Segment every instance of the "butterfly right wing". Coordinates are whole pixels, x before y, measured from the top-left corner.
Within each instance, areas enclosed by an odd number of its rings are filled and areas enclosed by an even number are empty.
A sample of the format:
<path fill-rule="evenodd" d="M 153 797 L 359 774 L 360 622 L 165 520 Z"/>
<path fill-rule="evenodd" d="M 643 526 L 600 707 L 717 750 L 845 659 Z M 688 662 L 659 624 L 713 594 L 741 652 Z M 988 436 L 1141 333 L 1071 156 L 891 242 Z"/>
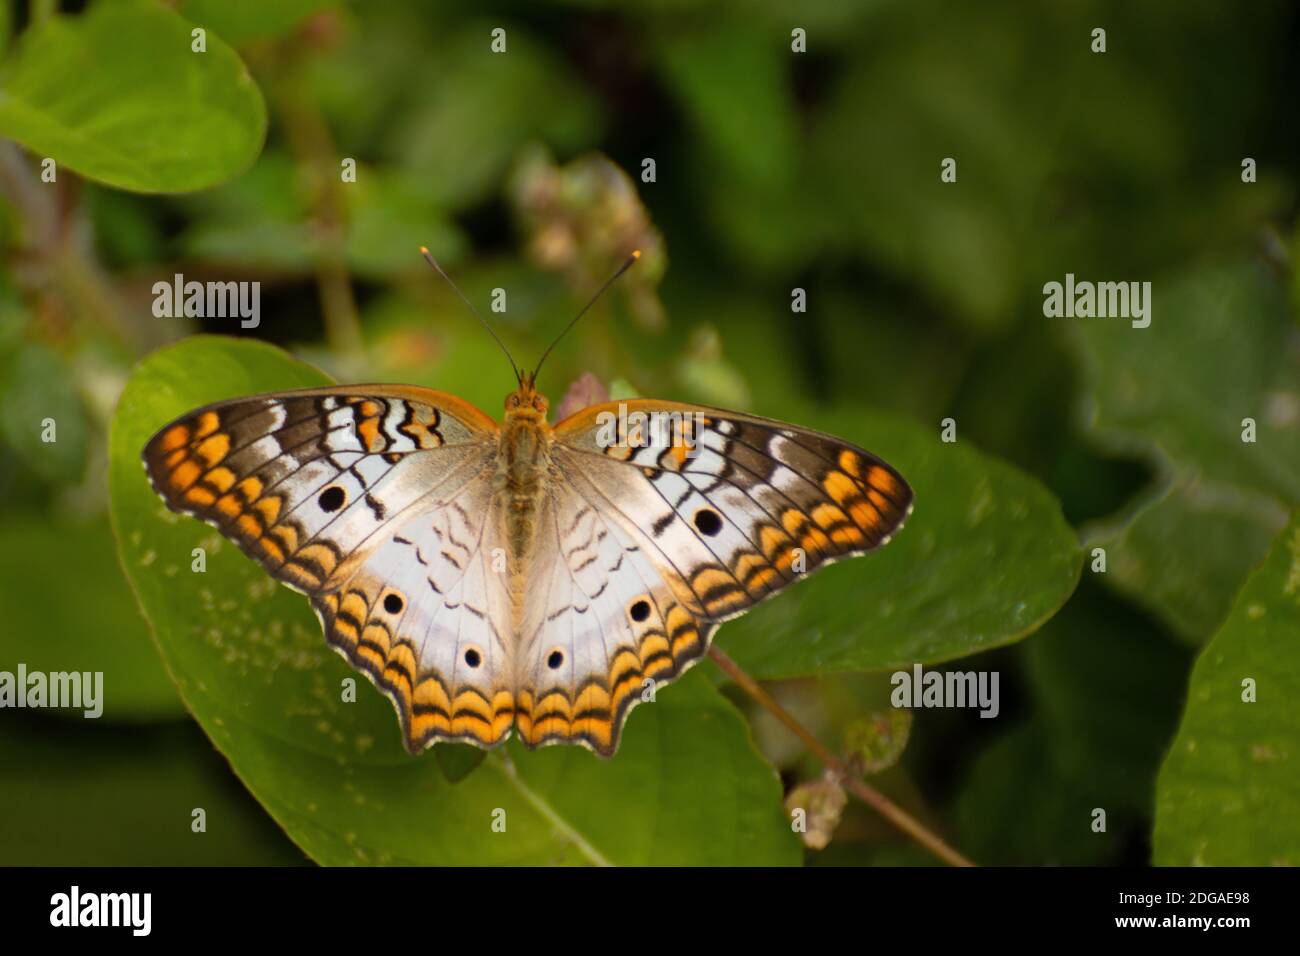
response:
<path fill-rule="evenodd" d="M 559 480 L 547 504 L 555 512 L 551 531 L 543 521 L 537 551 L 560 556 L 550 584 L 535 579 L 529 605 L 545 609 L 526 617 L 520 664 L 519 727 L 525 743 L 579 742 L 607 757 L 616 750 L 623 720 L 645 691 L 674 679 L 705 654 L 717 627 L 820 566 L 885 545 L 910 512 L 912 493 L 899 474 L 876 456 L 840 439 L 784 423 L 696 406 L 645 399 L 590 407 L 558 425 L 551 459 Z M 622 434 L 607 434 L 600 419 L 636 411 L 677 413 L 669 443 L 645 445 Z"/>

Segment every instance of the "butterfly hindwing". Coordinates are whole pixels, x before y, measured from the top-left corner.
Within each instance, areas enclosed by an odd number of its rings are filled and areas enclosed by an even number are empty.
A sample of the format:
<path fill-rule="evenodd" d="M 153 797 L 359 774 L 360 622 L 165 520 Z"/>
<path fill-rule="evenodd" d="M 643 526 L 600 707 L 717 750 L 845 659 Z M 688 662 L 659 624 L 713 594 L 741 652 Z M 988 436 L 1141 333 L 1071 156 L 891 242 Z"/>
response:
<path fill-rule="evenodd" d="M 339 587 L 313 599 L 329 642 L 394 701 L 407 750 L 417 753 L 434 740 L 457 740 L 493 747 L 507 736 L 514 721 L 509 588 L 503 549 L 498 543 L 499 529 L 491 504 L 490 467 L 453 491 L 431 495 L 403 519 L 394 521 L 354 574 Z"/>
<path fill-rule="evenodd" d="M 560 484 L 544 505 L 539 517 L 533 564 L 537 572 L 530 582 L 518 647 L 518 726 L 521 739 L 531 747 L 553 742 L 578 742 L 607 757 L 616 750 L 621 727 L 629 710 L 695 660 L 707 645 L 708 629 L 683 605 L 643 546 L 591 487 Z"/>

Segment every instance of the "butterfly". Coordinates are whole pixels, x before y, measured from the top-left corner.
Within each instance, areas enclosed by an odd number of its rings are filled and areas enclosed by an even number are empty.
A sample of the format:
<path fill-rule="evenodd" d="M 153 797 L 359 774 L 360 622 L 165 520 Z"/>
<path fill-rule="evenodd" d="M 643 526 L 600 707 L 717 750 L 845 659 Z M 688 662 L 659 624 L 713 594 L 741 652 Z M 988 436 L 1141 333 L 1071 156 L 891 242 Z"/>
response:
<path fill-rule="evenodd" d="M 142 451 L 147 478 L 169 509 L 209 522 L 279 581 L 308 596 L 329 644 L 391 699 L 406 748 L 414 755 L 438 741 L 460 741 L 491 749 L 516 732 L 527 747 L 576 742 L 607 758 L 615 753 L 628 711 L 701 659 L 718 627 L 817 568 L 886 545 L 912 511 L 912 490 L 897 471 L 876 456 L 839 438 L 774 420 L 698 405 L 650 399 L 600 403 L 549 425 L 547 398 L 535 387 L 539 369 L 522 373 L 511 358 L 518 387 L 506 396 L 502 423 L 452 394 L 406 385 L 361 385 L 303 389 L 241 398 L 201 407 L 161 428 Z"/>

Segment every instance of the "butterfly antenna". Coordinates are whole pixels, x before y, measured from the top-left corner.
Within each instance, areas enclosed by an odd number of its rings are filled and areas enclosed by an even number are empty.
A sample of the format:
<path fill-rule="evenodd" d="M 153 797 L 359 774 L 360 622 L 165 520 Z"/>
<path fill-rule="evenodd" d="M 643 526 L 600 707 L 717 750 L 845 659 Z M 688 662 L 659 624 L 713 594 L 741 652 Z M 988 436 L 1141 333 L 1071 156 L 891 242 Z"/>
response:
<path fill-rule="evenodd" d="M 468 298 L 461 291 L 442 268 L 427 248 L 422 246 L 420 251 L 425 260 L 434 268 L 485 327 L 506 355 L 516 375 L 517 382 L 522 382 L 522 375 L 516 363 L 502 340 Z"/>
<path fill-rule="evenodd" d="M 555 346 L 595 303 L 613 283 L 635 264 L 641 256 L 641 250 L 634 250 L 620 267 L 597 291 L 588 302 L 568 324 L 545 351 L 539 361 L 532 375 L 532 379 L 535 383 L 538 374 L 543 363 Z"/>

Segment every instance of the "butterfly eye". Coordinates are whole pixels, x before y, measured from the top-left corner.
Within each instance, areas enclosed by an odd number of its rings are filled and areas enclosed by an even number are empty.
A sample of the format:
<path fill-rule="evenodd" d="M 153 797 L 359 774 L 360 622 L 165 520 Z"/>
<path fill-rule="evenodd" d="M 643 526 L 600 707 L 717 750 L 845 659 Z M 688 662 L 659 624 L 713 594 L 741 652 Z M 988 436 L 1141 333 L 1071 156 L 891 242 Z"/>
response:
<path fill-rule="evenodd" d="M 465 650 L 464 659 L 467 665 L 472 668 L 477 668 L 481 662 L 481 656 L 478 650 L 472 647 Z"/>
<path fill-rule="evenodd" d="M 341 508 L 346 499 L 346 495 L 342 488 L 335 486 L 331 486 L 323 491 L 318 498 L 318 504 L 321 509 L 326 512 L 333 512 Z"/>
<path fill-rule="evenodd" d="M 559 668 L 563 663 L 564 657 L 563 653 L 559 649 L 551 651 L 547 659 L 547 664 L 550 669 L 555 670 Z"/>
<path fill-rule="evenodd" d="M 647 620 L 650 614 L 650 605 L 646 600 L 640 599 L 631 605 L 629 612 L 632 619 L 638 623 Z"/>
<path fill-rule="evenodd" d="M 717 512 L 709 509 L 701 509 L 694 514 L 693 522 L 696 528 L 703 534 L 707 536 L 715 536 L 722 530 L 722 522 Z"/>
<path fill-rule="evenodd" d="M 385 610 L 391 614 L 396 614 L 400 613 L 404 605 L 402 598 L 398 594 L 390 593 L 384 599 L 383 605 Z"/>

